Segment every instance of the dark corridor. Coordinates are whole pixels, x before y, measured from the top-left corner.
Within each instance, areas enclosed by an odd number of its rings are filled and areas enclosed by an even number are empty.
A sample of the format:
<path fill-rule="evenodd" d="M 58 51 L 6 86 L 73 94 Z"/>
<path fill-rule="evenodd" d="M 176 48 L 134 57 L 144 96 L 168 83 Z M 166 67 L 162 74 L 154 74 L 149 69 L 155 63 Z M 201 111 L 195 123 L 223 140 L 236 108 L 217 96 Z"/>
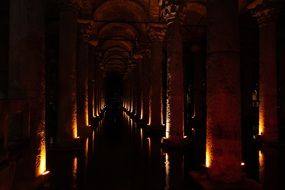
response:
<path fill-rule="evenodd" d="M 43 189 L 89 189 L 112 190 L 134 190 L 148 190 L 173 189 L 177 190 L 184 189 L 200 189 L 190 178 L 187 172 L 193 166 L 189 165 L 189 155 L 184 154 L 183 151 L 167 152 L 161 148 L 160 137 L 147 137 L 139 126 L 125 113 L 120 109 L 112 108 L 105 113 L 105 117 L 93 131 L 92 135 L 85 140 L 85 150 L 77 153 L 63 152 L 50 152 L 47 165 L 51 173 L 49 180 Z"/>

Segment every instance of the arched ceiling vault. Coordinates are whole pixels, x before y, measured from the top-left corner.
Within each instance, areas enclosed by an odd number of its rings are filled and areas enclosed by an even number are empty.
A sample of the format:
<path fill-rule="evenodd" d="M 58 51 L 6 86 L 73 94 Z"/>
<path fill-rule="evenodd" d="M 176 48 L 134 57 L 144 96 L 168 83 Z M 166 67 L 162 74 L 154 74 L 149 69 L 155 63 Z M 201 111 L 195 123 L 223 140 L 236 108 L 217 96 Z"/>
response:
<path fill-rule="evenodd" d="M 89 13 L 89 21 L 92 22 L 92 32 L 90 40 L 90 43 L 96 46 L 96 50 L 102 56 L 98 57 L 101 69 L 107 73 L 125 74 L 134 64 L 134 56 L 137 55 L 140 46 L 144 46 L 140 42 L 145 42 L 147 38 L 147 25 L 150 21 L 154 21 L 153 18 L 159 15 L 159 2 L 162 0 L 72 0 L 75 1 L 79 1 L 83 6 L 79 8 L 83 11 L 84 3 L 87 8 L 83 13 Z M 187 29 L 187 34 L 184 36 L 190 36 L 190 38 L 200 38 L 205 34 L 201 31 L 205 29 L 207 17 L 207 0 L 185 0 L 185 32 Z M 253 0 L 239 0 L 240 8 L 244 7 Z M 194 26 L 202 26 L 200 28 Z"/>
<path fill-rule="evenodd" d="M 92 16 L 92 20 L 94 21 L 94 29 L 93 33 L 98 42 L 97 46 L 97 50 L 100 51 L 102 56 L 100 62 L 101 68 L 107 73 L 111 73 L 118 72 L 118 74 L 125 74 L 127 70 L 129 64 L 133 64 L 131 61 L 133 55 L 137 49 L 137 41 L 142 38 L 142 36 L 146 34 L 146 24 L 143 24 L 148 21 L 147 11 L 143 5 L 139 0 L 110 0 L 106 1 L 102 1 L 95 6 Z"/>

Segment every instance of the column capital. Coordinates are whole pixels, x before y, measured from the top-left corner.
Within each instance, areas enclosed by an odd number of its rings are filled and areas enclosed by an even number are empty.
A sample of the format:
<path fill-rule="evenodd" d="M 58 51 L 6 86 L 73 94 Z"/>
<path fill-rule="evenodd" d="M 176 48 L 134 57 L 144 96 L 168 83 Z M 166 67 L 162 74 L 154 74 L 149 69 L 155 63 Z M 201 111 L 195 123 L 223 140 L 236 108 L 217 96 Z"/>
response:
<path fill-rule="evenodd" d="M 94 23 L 93 21 L 83 22 L 81 22 L 80 20 L 78 21 L 80 28 L 80 32 L 82 37 L 85 42 L 89 42 L 90 38 L 94 31 Z"/>
<path fill-rule="evenodd" d="M 167 24 L 168 25 L 176 21 L 184 22 L 183 21 L 185 17 L 185 11 L 184 7 L 185 3 L 185 0 L 160 0 L 160 2 L 159 4 L 161 8 L 161 20 Z"/>
<path fill-rule="evenodd" d="M 79 10 L 78 3 L 77 4 L 78 0 L 59 0 L 58 3 L 60 12 L 61 11 L 73 11 L 77 12 Z"/>
<path fill-rule="evenodd" d="M 261 26 L 272 21 L 276 20 L 279 11 L 277 3 L 275 3 L 271 1 L 270 2 L 262 0 L 263 1 L 255 1 L 247 6 L 248 9 L 250 10 L 253 17 L 256 18 L 260 26 Z"/>
<path fill-rule="evenodd" d="M 148 26 L 148 33 L 149 37 L 151 40 L 152 41 L 157 41 L 161 42 L 165 39 L 166 31 L 166 26 L 165 24 L 157 23 L 153 23 Z"/>

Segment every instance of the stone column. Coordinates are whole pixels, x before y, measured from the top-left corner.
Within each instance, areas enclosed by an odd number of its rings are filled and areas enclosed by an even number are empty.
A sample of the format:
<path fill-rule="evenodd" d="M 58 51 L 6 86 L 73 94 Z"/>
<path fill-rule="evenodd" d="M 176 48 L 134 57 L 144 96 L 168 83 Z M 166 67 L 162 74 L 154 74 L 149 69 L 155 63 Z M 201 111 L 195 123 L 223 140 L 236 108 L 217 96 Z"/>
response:
<path fill-rule="evenodd" d="M 35 176 L 39 176 L 45 172 L 46 164 L 45 125 L 45 27 L 44 0 L 14 0 L 10 2 L 10 33 L 9 76 L 9 98 L 14 99 L 23 99 L 28 101 L 30 105 L 30 145 L 27 151 L 27 154 L 23 154 L 23 159 L 25 163 L 25 172 L 21 174 L 24 180 L 29 180 Z"/>
<path fill-rule="evenodd" d="M 59 36 L 59 58 L 58 79 L 59 83 L 58 90 L 58 115 L 57 138 L 57 142 L 61 145 L 66 142 L 70 142 L 78 137 L 77 130 L 77 119 L 76 88 L 76 73 L 75 69 L 76 65 L 76 51 L 77 29 L 77 24 L 76 22 L 77 14 L 76 10 L 71 3 L 65 2 L 61 7 L 60 11 Z"/>
<path fill-rule="evenodd" d="M 9 75 L 8 77 L 9 63 L 9 0 L 5 0 L 1 2 L 0 11 L 0 21 L 1 25 L 0 32 L 0 58 L 0 99 L 7 98 L 8 94 L 8 81 Z"/>
<path fill-rule="evenodd" d="M 277 75 L 276 44 L 276 21 L 277 11 L 273 7 L 266 3 L 261 4 L 252 5 L 253 16 L 256 17 L 259 24 L 259 51 L 260 55 L 259 58 L 260 62 L 259 69 L 259 127 L 259 133 L 264 141 L 271 142 L 278 142 L 278 127 L 277 104 Z"/>
<path fill-rule="evenodd" d="M 79 130 L 80 136 L 82 133 L 82 129 L 89 125 L 88 108 L 88 48 L 89 50 L 88 43 L 88 37 L 85 30 L 86 26 L 81 26 L 81 34 L 77 35 L 79 36 L 79 42 L 76 44 L 79 44 L 78 51 L 77 72 L 77 117 L 78 121 L 77 122 Z"/>
<path fill-rule="evenodd" d="M 205 103 L 206 95 L 205 91 L 206 85 L 206 74 L 205 55 L 205 49 L 203 49 L 202 45 L 197 45 L 197 44 L 192 46 L 192 50 L 194 58 L 194 101 L 193 99 L 194 105 L 194 116 L 193 114 L 194 120 L 196 120 L 199 124 L 197 125 L 202 125 L 199 123 L 201 123 L 203 119 L 203 115 L 205 111 Z"/>
<path fill-rule="evenodd" d="M 240 105 L 241 101 L 240 94 L 240 68 L 239 45 L 238 34 L 239 36 L 238 19 L 238 0 L 229 1 L 225 0 L 209 0 L 208 2 L 207 55 L 207 121 L 206 144 L 206 164 L 210 177 L 214 180 L 229 182 L 234 182 L 240 180 L 241 176 L 241 131 L 240 118 L 241 110 Z"/>
<path fill-rule="evenodd" d="M 8 146 L 7 148 L 8 138 L 8 111 L 7 113 L 8 107 L 8 102 L 4 100 L 0 100 L 0 158 L 6 153 Z"/>
<path fill-rule="evenodd" d="M 165 25 L 161 24 L 152 24 L 149 28 L 149 36 L 152 42 L 151 47 L 150 73 L 150 89 L 149 93 L 151 94 L 149 96 L 150 98 L 149 125 L 151 129 L 158 129 L 156 130 L 162 129 L 163 120 L 162 113 L 163 115 L 162 93 L 162 72 L 163 50 L 163 42 L 165 35 L 166 29 Z"/>
<path fill-rule="evenodd" d="M 181 1 L 173 2 L 166 0 L 163 5 L 162 14 L 164 19 L 168 26 L 167 31 L 167 91 L 166 118 L 166 132 L 165 143 L 170 145 L 179 146 L 183 144 L 184 140 L 184 76 L 183 53 L 183 47 L 181 29 L 181 19 L 183 8 Z"/>
<path fill-rule="evenodd" d="M 143 78 L 143 84 L 142 82 L 143 88 L 143 121 L 146 123 L 148 123 L 149 117 L 149 89 L 150 91 L 149 80 L 150 77 L 149 72 L 149 66 L 148 61 L 149 63 L 149 59 L 148 57 L 144 57 L 143 61 L 142 72 L 144 77 Z"/>
<path fill-rule="evenodd" d="M 94 56 L 94 50 L 92 46 L 89 46 L 88 55 L 89 55 L 88 58 L 88 115 L 89 121 L 90 123 L 93 119 L 94 114 L 95 116 L 95 112 L 92 110 L 95 110 L 94 99 L 94 65 L 95 64 L 94 61 L 95 61 Z"/>
<path fill-rule="evenodd" d="M 142 100 L 143 96 L 141 95 L 143 95 L 142 91 L 143 87 L 142 82 L 143 82 L 142 77 L 142 62 L 139 62 L 136 69 L 138 70 L 136 70 L 137 84 L 138 87 L 137 92 L 137 119 L 142 119 L 143 113 L 143 108 L 142 110 L 143 104 L 143 98 Z"/>
<path fill-rule="evenodd" d="M 281 143 L 285 143 L 285 53 L 284 55 L 285 49 L 285 37 L 284 35 L 285 29 L 284 27 L 280 27 L 278 33 L 278 38 L 277 42 L 279 43 L 278 46 L 279 57 L 278 58 L 279 62 L 279 66 L 277 70 L 279 71 L 278 76 L 278 80 L 280 92 L 279 93 L 280 108 L 279 115 L 280 119 L 278 125 L 279 123 L 279 141 L 280 139 Z M 279 26 L 282 26 L 285 18 L 285 14 L 282 15 L 284 16 L 279 17 Z"/>

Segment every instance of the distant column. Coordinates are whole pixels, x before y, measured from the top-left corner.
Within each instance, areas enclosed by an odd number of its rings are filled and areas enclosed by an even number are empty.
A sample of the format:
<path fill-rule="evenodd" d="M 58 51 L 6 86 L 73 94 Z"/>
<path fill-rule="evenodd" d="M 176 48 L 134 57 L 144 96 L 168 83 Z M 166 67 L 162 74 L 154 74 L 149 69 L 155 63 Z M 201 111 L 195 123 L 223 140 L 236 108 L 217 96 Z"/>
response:
<path fill-rule="evenodd" d="M 149 121 L 149 100 L 149 92 L 150 88 L 149 81 L 150 76 L 149 73 L 149 66 L 148 62 L 149 60 L 148 56 L 145 56 L 143 59 L 143 65 L 142 72 L 144 77 L 143 78 L 143 111 L 143 121 L 146 123 L 150 122 Z"/>
<path fill-rule="evenodd" d="M 66 2 L 61 6 L 60 15 L 60 19 L 59 30 L 60 34 L 59 39 L 59 59 L 58 78 L 59 82 L 58 91 L 58 117 L 57 136 L 57 140 L 59 144 L 72 141 L 78 137 L 77 130 L 77 119 L 76 88 L 76 73 L 75 69 L 76 65 L 76 52 L 77 30 L 77 24 L 76 22 L 77 14 L 76 10 L 70 2 Z"/>
<path fill-rule="evenodd" d="M 149 93 L 150 101 L 149 125 L 151 129 L 162 129 L 163 118 L 162 116 L 163 112 L 162 95 L 162 72 L 163 50 L 163 41 L 165 37 L 166 27 L 165 25 L 161 24 L 152 24 L 149 28 L 149 36 L 152 42 L 151 47 L 150 73 L 150 89 Z"/>
<path fill-rule="evenodd" d="M 260 55 L 259 58 L 260 62 L 259 69 L 259 102 L 260 100 L 259 109 L 259 133 L 262 137 L 263 140 L 270 142 L 278 142 L 278 125 L 277 102 L 277 75 L 276 40 L 277 33 L 276 32 L 276 23 L 277 11 L 271 6 L 266 3 L 262 4 L 257 4 L 250 7 L 253 12 L 253 16 L 256 17 L 259 24 L 259 51 Z"/>
<path fill-rule="evenodd" d="M 213 180 L 229 182 L 234 182 L 240 180 L 241 176 L 241 130 L 240 119 L 241 110 L 240 106 L 241 102 L 240 91 L 240 66 L 239 43 L 238 37 L 239 33 L 238 22 L 238 0 L 229 1 L 227 0 L 208 0 L 208 6 L 207 49 L 207 116 L 206 149 L 206 164 L 210 176 Z"/>
<path fill-rule="evenodd" d="M 79 133 L 84 127 L 89 126 L 88 107 L 88 48 L 89 50 L 88 43 L 88 36 L 86 30 L 86 26 L 81 26 L 81 32 L 78 36 L 79 42 L 78 52 L 77 71 L 77 114 Z"/>

